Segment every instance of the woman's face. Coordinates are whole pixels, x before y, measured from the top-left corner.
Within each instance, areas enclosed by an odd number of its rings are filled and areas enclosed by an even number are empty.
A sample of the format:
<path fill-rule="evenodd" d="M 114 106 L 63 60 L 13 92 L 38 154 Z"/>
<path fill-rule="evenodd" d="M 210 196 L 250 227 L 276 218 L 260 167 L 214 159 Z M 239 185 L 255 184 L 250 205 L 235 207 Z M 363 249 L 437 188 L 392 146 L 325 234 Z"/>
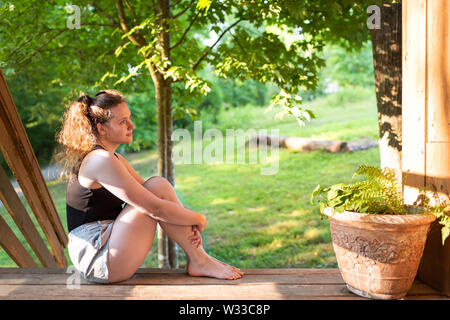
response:
<path fill-rule="evenodd" d="M 101 135 L 102 139 L 104 139 L 113 144 L 131 143 L 133 138 L 132 137 L 132 130 L 135 128 L 131 121 L 131 113 L 126 103 L 124 102 L 110 109 L 114 116 L 106 123 L 102 126 L 103 128 Z"/>

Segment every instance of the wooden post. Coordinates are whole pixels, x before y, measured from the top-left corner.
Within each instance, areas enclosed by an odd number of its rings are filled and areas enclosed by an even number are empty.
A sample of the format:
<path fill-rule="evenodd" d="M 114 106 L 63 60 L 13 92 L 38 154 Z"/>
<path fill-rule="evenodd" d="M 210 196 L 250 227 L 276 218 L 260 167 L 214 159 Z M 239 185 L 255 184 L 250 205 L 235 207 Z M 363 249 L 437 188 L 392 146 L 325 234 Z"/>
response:
<path fill-rule="evenodd" d="M 2 72 L 0 71 L 0 149 L 8 165 L 14 174 L 17 180 L 51 247 L 53 256 L 59 267 L 67 267 L 67 262 L 64 252 L 64 248 L 68 242 L 68 238 L 60 220 L 34 153 L 32 147 L 18 113 Z"/>
<path fill-rule="evenodd" d="M 450 188 L 450 63 L 449 57 L 450 51 L 449 27 L 450 11 L 450 5 L 447 0 L 411 0 L 403 2 L 403 129 L 403 151 L 402 160 L 403 172 L 407 177 L 404 188 L 405 199 L 407 203 L 412 203 L 417 196 L 419 188 L 426 186 L 437 192 L 442 200 L 448 199 Z M 418 273 L 418 277 L 426 283 L 445 294 L 450 295 L 450 239 L 442 246 L 440 226 L 436 221 L 431 227 Z"/>

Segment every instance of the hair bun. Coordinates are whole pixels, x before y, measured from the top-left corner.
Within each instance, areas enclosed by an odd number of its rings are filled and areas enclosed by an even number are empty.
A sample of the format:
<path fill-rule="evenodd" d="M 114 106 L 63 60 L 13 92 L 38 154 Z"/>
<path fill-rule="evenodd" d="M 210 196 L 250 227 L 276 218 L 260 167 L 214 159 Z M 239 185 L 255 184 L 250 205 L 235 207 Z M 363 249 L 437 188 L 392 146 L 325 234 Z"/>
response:
<path fill-rule="evenodd" d="M 92 103 L 93 99 L 94 98 L 92 98 L 88 95 L 84 95 L 80 97 L 77 100 L 77 102 L 84 103 L 88 105 L 90 105 Z"/>

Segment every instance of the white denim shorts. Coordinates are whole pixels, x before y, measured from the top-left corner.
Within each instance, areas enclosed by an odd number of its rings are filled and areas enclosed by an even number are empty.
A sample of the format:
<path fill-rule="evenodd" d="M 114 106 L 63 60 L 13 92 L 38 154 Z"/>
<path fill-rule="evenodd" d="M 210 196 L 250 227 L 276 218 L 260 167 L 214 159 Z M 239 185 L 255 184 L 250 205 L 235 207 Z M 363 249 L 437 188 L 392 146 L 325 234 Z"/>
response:
<path fill-rule="evenodd" d="M 68 252 L 71 260 L 76 270 L 88 281 L 99 283 L 108 283 L 109 276 L 108 265 L 108 254 L 109 240 L 113 226 L 114 220 L 103 220 L 84 224 L 72 230 L 68 235 Z"/>

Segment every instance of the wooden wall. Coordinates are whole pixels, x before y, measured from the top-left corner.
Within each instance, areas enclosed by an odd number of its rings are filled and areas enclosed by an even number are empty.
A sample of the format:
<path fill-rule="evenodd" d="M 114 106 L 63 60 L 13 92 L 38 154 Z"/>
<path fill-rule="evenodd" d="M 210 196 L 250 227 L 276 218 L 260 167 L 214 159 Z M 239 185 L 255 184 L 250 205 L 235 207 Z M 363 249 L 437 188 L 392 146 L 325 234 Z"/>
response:
<path fill-rule="evenodd" d="M 403 80 L 402 113 L 403 122 L 402 133 L 403 144 L 402 149 L 402 170 L 405 178 L 404 192 L 406 203 L 412 203 L 416 198 L 420 187 L 429 187 L 438 192 L 441 201 L 449 198 L 450 184 L 450 43 L 449 35 L 450 0 L 409 0 L 403 2 Z M 428 239 L 418 276 L 429 285 L 445 293 L 450 295 L 450 238 L 443 247 L 441 243 L 440 228 L 437 222 L 432 225 Z"/>

